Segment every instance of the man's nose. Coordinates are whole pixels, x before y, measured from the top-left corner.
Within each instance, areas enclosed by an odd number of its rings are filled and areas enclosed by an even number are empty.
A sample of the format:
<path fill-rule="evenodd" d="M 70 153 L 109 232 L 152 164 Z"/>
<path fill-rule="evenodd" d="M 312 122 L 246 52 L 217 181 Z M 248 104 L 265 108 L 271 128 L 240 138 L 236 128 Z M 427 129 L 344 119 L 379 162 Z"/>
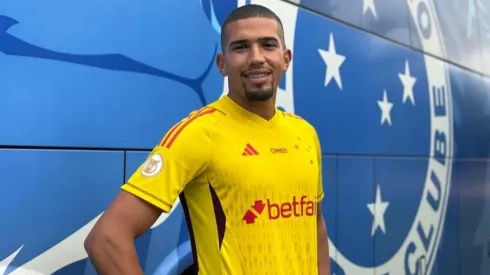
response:
<path fill-rule="evenodd" d="M 253 45 L 255 46 L 251 47 L 250 54 L 250 62 L 253 64 L 261 64 L 265 62 L 265 58 L 263 50 L 259 45 Z"/>

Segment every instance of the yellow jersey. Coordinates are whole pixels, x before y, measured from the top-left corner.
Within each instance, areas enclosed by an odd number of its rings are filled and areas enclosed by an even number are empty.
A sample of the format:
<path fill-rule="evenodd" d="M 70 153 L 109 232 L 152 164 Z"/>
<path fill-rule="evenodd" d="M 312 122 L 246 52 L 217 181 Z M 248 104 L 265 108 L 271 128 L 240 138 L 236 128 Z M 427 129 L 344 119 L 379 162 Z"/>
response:
<path fill-rule="evenodd" d="M 186 216 L 194 259 L 200 274 L 206 275 L 317 274 L 317 205 L 323 198 L 321 150 L 315 129 L 306 121 L 295 115 L 277 110 L 272 120 L 266 120 L 242 108 L 226 95 L 220 99 L 194 112 L 170 129 L 144 162 L 121 188 L 135 195 L 167 212 L 171 210 L 173 203 L 179 198 Z"/>

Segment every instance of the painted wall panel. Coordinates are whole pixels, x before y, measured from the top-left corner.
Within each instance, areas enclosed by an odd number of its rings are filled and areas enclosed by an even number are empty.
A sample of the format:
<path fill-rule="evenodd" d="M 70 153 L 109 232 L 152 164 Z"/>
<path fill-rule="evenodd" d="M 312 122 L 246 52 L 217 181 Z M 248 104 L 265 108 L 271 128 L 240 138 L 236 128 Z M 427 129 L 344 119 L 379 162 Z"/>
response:
<path fill-rule="evenodd" d="M 477 19 L 475 0 L 435 0 L 434 3 L 440 23 L 441 32 L 442 32 L 447 53 L 446 58 L 456 63 L 472 69 L 476 71 L 483 71 L 483 63 L 481 62 L 480 45 L 480 41 L 478 32 Z"/>
<path fill-rule="evenodd" d="M 10 264 L 15 267 L 29 262 L 51 247 L 63 240 L 70 239 L 72 247 L 63 247 L 59 245 L 54 253 L 64 254 L 68 252 L 74 257 L 81 252 L 76 252 L 83 248 L 83 240 L 74 233 L 97 217 L 108 205 L 123 182 L 123 167 L 124 163 L 123 152 L 42 150 L 0 150 L 0 173 L 3 179 L 2 188 L 2 198 L 0 202 L 1 216 L 8 221 L 0 230 L 1 234 L 0 259 L 4 259 L 18 249 L 23 247 Z M 54 271 L 61 267 L 55 258 L 51 258 L 46 264 Z"/>
<path fill-rule="evenodd" d="M 337 201 L 339 189 L 338 180 L 338 176 L 339 171 L 337 165 L 337 157 L 333 156 L 322 156 L 322 172 L 325 196 L 322 202 L 322 210 L 328 229 L 328 234 L 334 242 L 337 240 L 338 230 L 338 206 L 339 202 Z M 337 271 L 337 266 L 333 260 L 331 266 L 332 272 L 339 274 L 340 271 Z M 336 259 L 336 253 L 332 253 L 332 257 Z"/>
<path fill-rule="evenodd" d="M 12 270 L 19 265 L 57 275 L 96 275 L 83 250 L 82 241 L 94 222 L 88 223 L 99 215 L 167 129 L 190 111 L 219 97 L 227 87 L 214 65 L 215 49 L 219 50 L 220 27 L 230 10 L 246 3 L 266 4 L 282 18 L 287 46 L 292 48 L 293 62 L 279 84 L 280 105 L 302 116 L 316 127 L 322 143 L 325 198 L 322 204 L 330 233 L 332 274 L 411 274 L 429 269 L 431 275 L 489 275 L 490 265 L 490 80 L 458 65 L 472 66 L 477 69 L 487 65 L 489 0 L 436 0 L 435 10 L 424 4 L 432 1 L 365 0 L 327 1 L 305 0 L 299 3 L 317 12 L 279 0 L 193 0 L 170 4 L 164 2 L 140 4 L 136 2 L 114 8 L 114 3 L 48 1 L 40 5 L 28 0 L 0 2 L 0 23 L 4 28 L 0 40 L 0 146 L 71 146 L 87 148 L 80 151 L 0 149 L 0 172 L 4 177 L 0 216 L 9 226 L 0 227 L 0 274 L 17 275 Z M 189 238 L 181 206 L 177 200 L 172 214 L 161 216 L 152 229 L 136 240 L 137 252 L 146 275 L 178 274 L 192 262 Z M 457 65 L 423 54 L 420 50 L 454 61 Z M 433 207 L 445 216 L 438 224 Z M 95 147 L 116 148 L 121 151 L 103 151 Z M 428 248 L 432 253 L 424 253 L 424 241 Z M 402 258 L 388 258 L 396 253 Z M 417 50 L 404 46 L 408 42 Z M 440 22 L 442 31 L 434 27 Z"/>
<path fill-rule="evenodd" d="M 0 144 L 10 145 L 136 148 L 150 149 L 172 125 L 193 110 L 202 106 L 221 94 L 223 82 L 214 64 L 214 57 L 219 47 L 219 35 L 215 32 L 198 1 L 185 1 L 178 5 L 163 1 L 141 6 L 137 1 L 115 8 L 114 1 L 98 5 L 95 13 L 92 1 L 71 5 L 59 0 L 51 0 L 40 5 L 26 1 L 21 2 L 3 1 L 0 5 L 0 24 L 4 28 L 0 37 L 0 61 L 2 73 L 0 88 L 0 122 L 4 130 L 0 134 Z M 185 24 L 183 17 L 191 17 L 193 24 Z M 30 12 L 26 12 L 25 5 L 30 5 Z M 193 47 L 197 44 L 201 45 L 198 51 Z M 168 41 L 184 41 L 184 46 L 179 43 Z M 162 28 L 173 25 L 180 28 Z"/>
<path fill-rule="evenodd" d="M 487 122 L 490 120 L 490 83 L 487 79 L 475 74 L 469 72 L 452 65 L 448 65 L 450 69 L 449 71 L 450 75 L 453 98 L 454 126 L 455 152 L 455 156 L 459 158 L 486 158 L 490 157 L 488 154 L 490 146 L 490 123 Z"/>
<path fill-rule="evenodd" d="M 455 171 L 453 185 L 456 185 L 459 190 L 460 201 L 459 208 L 460 221 L 459 226 L 460 274 L 486 274 L 490 273 L 490 256 L 489 252 L 490 228 L 490 165 L 488 160 L 455 160 Z"/>
<path fill-rule="evenodd" d="M 457 164 L 453 162 L 453 171 L 451 179 L 451 184 L 448 184 L 447 188 L 450 188 L 447 201 L 447 205 L 444 223 L 441 226 L 443 229 L 432 272 L 433 275 L 457 275 L 461 274 L 460 271 L 460 223 L 461 218 L 459 209 L 460 209 L 460 195 L 459 185 L 454 183 L 459 175 L 460 178 L 465 173 L 460 173 L 460 169 Z"/>
<path fill-rule="evenodd" d="M 327 0 L 323 1 L 319 0 L 302 0 L 301 5 L 318 13 L 329 16 L 357 27 L 362 27 L 363 23 L 362 12 L 362 6 L 360 5 L 360 1 L 356 0 Z"/>
<path fill-rule="evenodd" d="M 362 1 L 363 13 L 361 16 L 363 18 L 363 22 L 362 26 L 365 30 L 373 32 L 376 34 L 406 45 L 410 45 L 410 25 L 411 17 L 406 0 L 364 0 Z"/>
<path fill-rule="evenodd" d="M 387 272 L 395 274 L 410 274 L 415 271 L 407 263 L 406 257 L 408 253 L 415 253 L 410 260 L 416 262 L 422 261 L 418 253 L 424 249 L 430 250 L 429 255 L 438 248 L 428 242 L 437 242 L 442 230 L 440 224 L 445 216 L 437 209 L 444 207 L 446 201 L 444 191 L 448 186 L 443 183 L 438 194 L 426 194 L 431 184 L 430 171 L 431 164 L 429 158 L 406 158 L 394 157 L 388 158 L 376 157 L 374 161 L 374 198 L 366 205 L 372 216 L 368 224 L 371 230 L 369 236 L 374 242 L 374 260 L 376 267 L 390 262 L 387 266 L 376 268 L 376 274 L 386 274 Z M 430 225 L 434 230 L 430 236 L 420 232 L 423 225 L 426 229 Z M 441 213 L 429 217 L 424 213 L 432 210 Z M 430 259 L 425 259 L 427 264 Z"/>
<path fill-rule="evenodd" d="M 329 154 L 403 155 L 408 156 L 428 156 L 431 131 L 431 105 L 429 87 L 429 77 L 435 78 L 435 74 L 444 74 L 439 62 L 434 59 L 400 46 L 308 13 L 300 11 L 298 18 L 303 24 L 297 26 L 295 65 L 295 90 L 302 91 L 295 94 L 295 109 L 298 114 L 304 117 L 315 126 L 321 139 L 324 151 Z M 427 70 L 427 59 L 432 67 Z M 447 109 L 446 103 L 440 108 Z M 309 26 L 318 26 L 315 30 Z M 445 123 L 449 124 L 447 115 Z M 358 45 L 365 45 L 361 49 Z"/>
<path fill-rule="evenodd" d="M 490 77 L 490 0 L 475 0 L 475 12 L 477 16 L 477 28 L 480 39 L 481 47 L 481 53 L 483 66 L 482 67 L 486 75 Z"/>
<path fill-rule="evenodd" d="M 406 45 L 410 45 L 409 15 L 407 7 L 406 0 L 329 0 L 325 1 L 317 0 L 302 0 L 301 5 L 317 12 L 366 30 Z"/>
<path fill-rule="evenodd" d="M 347 270 L 345 269 L 354 265 L 365 267 L 373 267 L 375 263 L 375 257 L 374 252 L 375 242 L 371 235 L 373 217 L 367 205 L 375 201 L 375 189 L 374 160 L 370 157 L 351 157 L 339 156 L 337 164 L 338 195 L 337 196 L 337 227 L 336 240 L 333 240 L 337 251 L 336 257 L 339 262 L 345 262 L 337 266 L 337 270 L 346 274 L 360 273 L 354 269 Z M 345 258 L 346 258 L 354 264 L 347 264 Z"/>

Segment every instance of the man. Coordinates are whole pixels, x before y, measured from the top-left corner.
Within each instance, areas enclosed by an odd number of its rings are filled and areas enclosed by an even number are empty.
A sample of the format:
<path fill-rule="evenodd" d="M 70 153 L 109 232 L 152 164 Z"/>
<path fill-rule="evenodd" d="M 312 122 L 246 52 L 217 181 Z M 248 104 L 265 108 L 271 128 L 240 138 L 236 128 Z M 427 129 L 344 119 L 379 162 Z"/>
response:
<path fill-rule="evenodd" d="M 99 274 L 135 275 L 142 274 L 133 240 L 149 229 L 162 212 L 168 212 L 179 195 L 187 220 L 197 274 L 330 274 L 327 232 L 320 205 L 323 195 L 320 146 L 316 132 L 309 123 L 295 115 L 282 112 L 275 107 L 276 91 L 282 73 L 287 70 L 291 60 L 291 52 L 285 47 L 283 27 L 280 19 L 270 10 L 260 5 L 248 5 L 237 8 L 229 15 L 222 27 L 222 54 L 217 55 L 217 65 L 223 76 L 228 76 L 229 94 L 193 113 L 171 128 L 129 180 L 95 226 L 85 242 L 86 251 Z"/>

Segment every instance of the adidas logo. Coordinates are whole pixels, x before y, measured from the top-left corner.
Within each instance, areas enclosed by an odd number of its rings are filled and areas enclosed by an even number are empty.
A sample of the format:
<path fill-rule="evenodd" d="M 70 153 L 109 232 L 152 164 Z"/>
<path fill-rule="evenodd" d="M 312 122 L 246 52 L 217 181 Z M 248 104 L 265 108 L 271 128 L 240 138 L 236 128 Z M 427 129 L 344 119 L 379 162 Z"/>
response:
<path fill-rule="evenodd" d="M 246 144 L 246 145 L 242 154 L 242 156 L 250 156 L 259 155 L 258 151 L 252 146 L 250 144 Z"/>

